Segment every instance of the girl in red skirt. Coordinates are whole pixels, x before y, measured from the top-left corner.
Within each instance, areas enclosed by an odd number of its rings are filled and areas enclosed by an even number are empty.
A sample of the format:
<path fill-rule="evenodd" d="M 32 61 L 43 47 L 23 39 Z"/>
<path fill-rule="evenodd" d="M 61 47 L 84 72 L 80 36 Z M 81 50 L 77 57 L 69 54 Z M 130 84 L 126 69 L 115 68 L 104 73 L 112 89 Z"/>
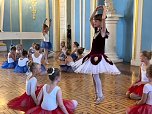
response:
<path fill-rule="evenodd" d="M 37 80 L 35 76 L 36 76 L 40 73 L 40 69 L 42 67 L 39 65 L 40 64 L 34 63 L 30 61 L 28 64 L 29 68 L 31 72 L 27 77 L 26 82 L 26 92 L 22 95 L 13 99 L 10 101 L 9 101 L 7 105 L 8 105 L 8 107 L 15 110 L 26 111 L 31 108 L 35 106 L 36 106 L 37 102 L 37 98 L 36 97 L 38 94 L 42 86 L 37 87 Z"/>
<path fill-rule="evenodd" d="M 141 100 L 136 103 L 136 105 L 128 108 L 126 113 L 129 114 L 152 114 L 152 65 L 151 65 L 147 68 L 146 72 L 147 70 L 147 76 L 150 82 L 144 85 L 143 92 Z"/>
<path fill-rule="evenodd" d="M 133 84 L 132 85 L 128 90 L 126 94 L 127 96 L 128 97 L 132 99 L 138 100 L 141 99 L 143 92 L 143 88 L 145 84 L 149 82 L 149 80 L 146 76 L 146 68 L 150 65 L 151 53 L 146 51 L 143 51 L 140 56 L 141 63 L 140 68 L 139 79 Z"/>
<path fill-rule="evenodd" d="M 62 97 L 62 92 L 60 87 L 56 85 L 60 82 L 61 79 L 60 72 L 58 68 L 49 68 L 48 71 L 48 75 L 50 80 L 51 80 L 50 84 L 45 84 L 41 90 L 39 94 L 37 100 L 38 98 L 38 106 L 40 103 L 42 98 L 42 101 L 41 106 L 39 106 L 32 108 L 25 113 L 28 114 L 73 114 L 74 110 L 77 106 L 77 101 L 73 100 L 63 100 Z"/>

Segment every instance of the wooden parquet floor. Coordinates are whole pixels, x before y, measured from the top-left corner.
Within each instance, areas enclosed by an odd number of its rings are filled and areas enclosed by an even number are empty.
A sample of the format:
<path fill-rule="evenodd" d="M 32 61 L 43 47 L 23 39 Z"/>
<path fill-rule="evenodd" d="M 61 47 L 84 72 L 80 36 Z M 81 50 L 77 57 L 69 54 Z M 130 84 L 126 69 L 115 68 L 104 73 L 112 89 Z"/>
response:
<path fill-rule="evenodd" d="M 136 78 L 138 70 L 138 67 L 134 67 L 126 64 L 120 63 L 116 64 L 122 73 L 121 75 L 115 76 L 109 75 L 105 75 L 101 74 L 102 83 L 103 87 L 103 90 L 105 98 L 103 102 L 99 105 L 95 105 L 94 100 L 94 88 L 92 79 L 91 75 L 87 75 L 72 73 L 62 73 L 62 80 L 59 85 L 62 89 L 64 99 L 73 99 L 77 100 L 79 104 L 75 112 L 75 114 L 125 114 L 125 109 L 129 106 L 135 104 L 135 101 L 129 99 L 125 97 L 125 93 L 127 89 L 131 83 Z M 25 84 L 26 76 L 23 74 L 17 74 L 12 71 L 14 70 L 5 70 L 0 68 L 0 114 L 23 114 L 23 112 L 16 111 L 11 109 L 7 108 L 7 102 L 13 98 L 18 96 L 25 92 Z M 47 77 L 48 76 L 39 76 L 40 77 L 37 77 L 39 85 L 40 84 L 50 83 Z M 59 62 L 55 61 L 52 57 L 52 59 L 50 59 L 51 64 L 49 66 L 59 67 Z M 1 53 L 0 56 L 0 66 L 5 59 Z M 135 76 L 134 73 L 132 76 L 132 72 L 135 72 Z"/>

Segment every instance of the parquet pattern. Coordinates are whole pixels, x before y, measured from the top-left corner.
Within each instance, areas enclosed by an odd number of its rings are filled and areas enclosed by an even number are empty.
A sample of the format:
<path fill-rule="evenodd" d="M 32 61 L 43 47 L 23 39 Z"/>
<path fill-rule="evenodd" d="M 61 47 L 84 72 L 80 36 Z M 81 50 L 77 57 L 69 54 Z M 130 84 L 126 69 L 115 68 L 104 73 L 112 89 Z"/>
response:
<path fill-rule="evenodd" d="M 125 93 L 127 89 L 130 85 L 133 79 L 134 80 L 135 80 L 135 76 L 132 76 L 132 72 L 136 72 L 135 73 L 136 77 L 138 72 L 138 67 L 134 67 L 125 64 L 119 63 L 120 64 L 116 64 L 122 73 L 122 74 L 117 76 L 107 75 L 101 74 L 102 83 L 103 87 L 103 91 L 105 98 L 103 102 L 99 105 L 95 105 L 94 100 L 95 95 L 94 94 L 94 89 L 92 77 L 91 75 L 78 74 L 74 73 L 62 73 L 62 80 L 59 85 L 62 89 L 64 99 L 73 99 L 77 100 L 79 104 L 77 110 L 76 108 L 75 114 L 125 114 L 125 109 L 129 106 L 135 104 L 135 101 L 129 99 L 125 97 Z M 23 114 L 23 112 L 16 111 L 11 109 L 7 108 L 7 102 L 13 98 L 18 96 L 25 92 L 25 82 L 26 76 L 23 74 L 17 74 L 12 71 L 14 70 L 5 70 L 0 68 L 0 114 Z M 47 77 L 48 76 L 39 76 L 37 77 L 39 84 L 41 84 L 50 83 Z M 55 61 L 52 57 L 50 60 L 51 64 L 47 67 L 53 66 L 55 67 L 59 67 L 59 61 Z M 0 66 L 5 59 L 1 53 L 0 56 Z"/>

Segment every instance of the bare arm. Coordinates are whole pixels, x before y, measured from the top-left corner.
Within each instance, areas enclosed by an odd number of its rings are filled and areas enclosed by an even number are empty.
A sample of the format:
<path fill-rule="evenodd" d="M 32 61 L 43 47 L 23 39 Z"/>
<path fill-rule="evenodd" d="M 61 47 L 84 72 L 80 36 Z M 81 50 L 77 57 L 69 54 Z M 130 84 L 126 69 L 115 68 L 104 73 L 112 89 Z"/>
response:
<path fill-rule="evenodd" d="M 37 100 L 35 92 L 36 88 L 36 86 L 34 87 L 32 87 L 30 83 L 31 91 L 31 96 L 36 104 L 37 104 Z"/>
<path fill-rule="evenodd" d="M 143 93 L 141 100 L 137 102 L 137 105 L 145 104 L 148 96 L 148 94 Z"/>
<path fill-rule="evenodd" d="M 45 60 L 44 55 L 42 55 L 41 64 L 45 65 Z"/>
<path fill-rule="evenodd" d="M 62 91 L 60 90 L 58 90 L 57 95 L 57 101 L 61 110 L 65 113 L 63 114 L 69 114 L 63 103 L 62 95 Z"/>
<path fill-rule="evenodd" d="M 49 23 L 49 31 L 50 29 L 52 20 L 50 18 Z"/>
<path fill-rule="evenodd" d="M 16 60 L 16 54 L 14 53 L 10 53 L 8 56 L 8 58 L 12 58 L 15 62 Z"/>
<path fill-rule="evenodd" d="M 67 65 L 68 61 L 66 57 L 64 64 Z"/>
<path fill-rule="evenodd" d="M 42 88 L 39 93 L 37 97 L 37 101 L 38 100 L 37 104 L 38 106 L 41 102 L 43 95 L 43 88 Z"/>
<path fill-rule="evenodd" d="M 102 19 L 102 33 L 106 34 L 104 33 L 106 33 L 106 26 L 105 22 L 106 16 L 106 7 L 104 6 L 102 6 L 103 10 Z M 104 34 L 104 36 L 105 36 L 105 35 Z"/>
<path fill-rule="evenodd" d="M 42 28 L 42 33 L 44 30 L 44 24 L 46 24 L 46 22 L 47 18 L 46 18 L 43 23 Z"/>
<path fill-rule="evenodd" d="M 75 49 L 70 53 L 73 54 L 78 51 L 77 50 L 77 49 Z"/>
<path fill-rule="evenodd" d="M 93 19 L 97 11 L 97 7 L 92 14 L 90 18 L 90 22 L 93 28 L 94 28 Z"/>

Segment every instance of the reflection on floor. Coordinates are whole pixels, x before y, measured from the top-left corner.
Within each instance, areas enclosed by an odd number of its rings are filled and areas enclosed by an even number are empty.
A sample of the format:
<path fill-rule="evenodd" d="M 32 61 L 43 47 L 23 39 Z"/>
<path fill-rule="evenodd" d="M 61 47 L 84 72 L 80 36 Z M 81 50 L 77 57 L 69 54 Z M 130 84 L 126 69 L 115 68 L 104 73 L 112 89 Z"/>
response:
<path fill-rule="evenodd" d="M 132 105 L 136 102 L 125 97 L 125 93 L 127 89 L 138 74 L 138 67 L 134 67 L 127 64 L 121 63 L 118 64 L 116 64 L 122 73 L 121 75 L 115 76 L 109 75 L 105 75 L 101 74 L 101 77 L 103 86 L 103 90 L 105 98 L 105 100 L 99 105 L 95 105 L 94 102 L 94 88 L 92 79 L 91 75 L 87 75 L 72 73 L 62 73 L 62 80 L 59 85 L 62 89 L 63 93 L 63 97 L 66 99 L 75 99 L 77 100 L 79 104 L 77 110 L 76 108 L 75 114 L 124 114 L 127 107 Z M 22 74 L 17 74 L 12 71 L 14 70 L 6 70 L 0 69 L 0 114 L 21 114 L 24 112 L 21 112 L 13 110 L 7 108 L 7 102 L 13 98 L 22 94 L 25 90 L 25 82 L 26 76 Z M 37 76 L 39 84 L 49 83 L 47 76 Z M 53 67 L 59 67 L 59 62 L 52 59 L 54 58 L 50 59 L 51 64 L 47 67 L 55 66 Z M 3 59 L 0 59 L 0 66 L 5 59 L 2 54 L 0 56 Z"/>

